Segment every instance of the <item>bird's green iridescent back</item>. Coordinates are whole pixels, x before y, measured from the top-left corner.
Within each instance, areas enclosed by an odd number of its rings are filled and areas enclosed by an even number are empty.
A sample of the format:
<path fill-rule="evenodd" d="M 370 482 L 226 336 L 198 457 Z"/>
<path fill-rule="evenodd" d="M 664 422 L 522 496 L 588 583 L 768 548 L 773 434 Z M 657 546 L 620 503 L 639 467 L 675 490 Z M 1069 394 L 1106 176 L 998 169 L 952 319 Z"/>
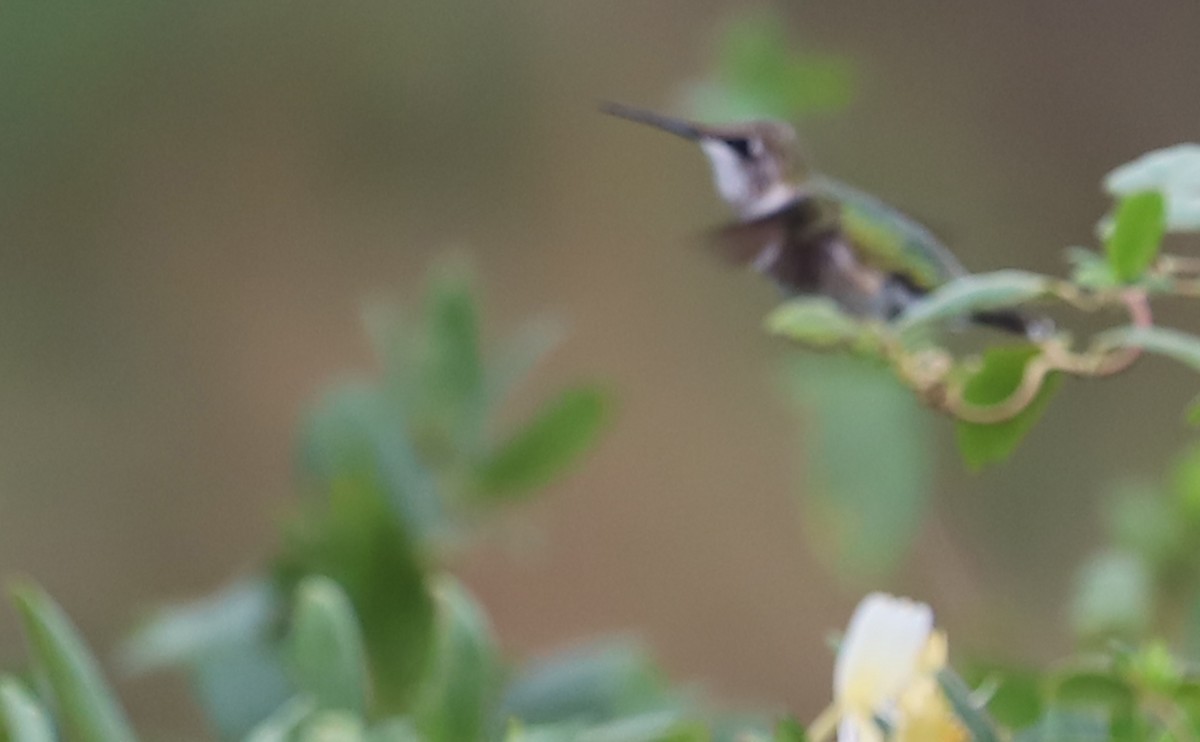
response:
<path fill-rule="evenodd" d="M 840 210 L 840 220 L 843 231 L 859 251 L 861 260 L 882 271 L 902 275 L 920 289 L 931 290 L 967 272 L 945 245 L 926 228 L 873 196 L 833 179 L 819 176 L 805 184 L 816 196 L 835 202 Z"/>

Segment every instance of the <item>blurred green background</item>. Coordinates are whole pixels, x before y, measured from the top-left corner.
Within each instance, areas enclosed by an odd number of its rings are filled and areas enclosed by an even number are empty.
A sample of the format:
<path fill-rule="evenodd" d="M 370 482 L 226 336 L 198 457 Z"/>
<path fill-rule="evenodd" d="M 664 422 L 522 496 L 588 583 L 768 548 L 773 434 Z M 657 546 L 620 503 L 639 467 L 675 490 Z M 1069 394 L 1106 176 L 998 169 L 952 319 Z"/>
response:
<path fill-rule="evenodd" d="M 540 372 L 547 386 L 582 376 L 606 378 L 621 400 L 618 422 L 598 452 L 553 493 L 491 530 L 492 539 L 458 565 L 509 647 L 528 655 L 595 633 L 636 630 L 678 679 L 698 682 L 722 699 L 780 706 L 808 716 L 828 700 L 831 656 L 823 640 L 867 587 L 890 586 L 932 602 L 956 646 L 1039 660 L 1066 651 L 1064 594 L 1098 533 L 1101 481 L 1160 472 L 1187 437 L 1177 413 L 1196 388 L 1187 370 L 1156 360 L 1105 384 L 1069 384 L 1022 448 L 1006 465 L 970 476 L 952 453 L 952 426 L 932 419 L 940 452 L 934 511 L 900 571 L 885 582 L 845 582 L 814 554 L 795 502 L 803 461 L 802 424 L 780 382 L 781 365 L 796 353 L 759 330 L 775 295 L 762 281 L 725 270 L 696 247 L 698 233 L 725 218 L 701 157 L 686 146 L 596 114 L 601 98 L 683 112 L 683 84 L 706 75 L 723 25 L 762 4 L 658 2 L 201 2 L 16 0 L 0 8 L 0 574 L 31 574 L 56 595 L 98 649 L 112 648 L 143 606 L 207 592 L 272 553 L 278 517 L 293 497 L 294 432 L 302 411 L 328 382 L 374 363 L 359 317 L 363 299 L 383 294 L 414 300 L 428 265 L 449 250 L 470 255 L 483 281 L 488 327 L 498 333 L 531 313 L 566 319 L 569 341 Z M 1102 174 L 1146 150 L 1200 137 L 1200 100 L 1194 93 L 1200 6 L 1182 0 L 1106 6 L 1017 2 L 984 6 L 932 0 L 902 6 L 860 2 L 779 4 L 797 48 L 849 59 L 859 86 L 848 110 L 806 120 L 802 138 L 820 168 L 928 219 L 976 270 L 1015 266 L 1060 273 L 1063 246 L 1088 243 L 1107 202 L 1097 187 Z M 181 685 L 151 676 L 121 686 L 143 728 L 168 732 L 197 724 Z M 15 617 L 0 614 L 0 665 L 20 657 Z M 1163 316 L 1188 328 L 1186 308 L 1167 307 Z"/>

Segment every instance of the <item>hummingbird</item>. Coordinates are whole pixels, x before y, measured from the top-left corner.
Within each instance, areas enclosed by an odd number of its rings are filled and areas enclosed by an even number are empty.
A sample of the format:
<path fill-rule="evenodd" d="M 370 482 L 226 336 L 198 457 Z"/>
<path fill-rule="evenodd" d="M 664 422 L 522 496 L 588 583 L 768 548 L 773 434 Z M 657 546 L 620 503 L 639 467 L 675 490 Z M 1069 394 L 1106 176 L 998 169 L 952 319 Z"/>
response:
<path fill-rule="evenodd" d="M 843 311 L 861 318 L 892 321 L 927 293 L 968 272 L 950 250 L 927 228 L 871 195 L 833 179 L 812 173 L 798 153 L 796 132 L 790 125 L 770 119 L 720 126 L 710 126 L 618 104 L 606 103 L 600 109 L 607 114 L 657 128 L 698 144 L 710 163 L 717 192 L 736 214 L 736 221 L 714 232 L 716 246 L 728 258 L 769 277 L 788 296 L 819 295 L 832 299 Z M 1030 318 L 1014 310 L 981 311 L 970 316 L 971 321 L 1039 340 L 1053 331 L 1048 319 Z"/>

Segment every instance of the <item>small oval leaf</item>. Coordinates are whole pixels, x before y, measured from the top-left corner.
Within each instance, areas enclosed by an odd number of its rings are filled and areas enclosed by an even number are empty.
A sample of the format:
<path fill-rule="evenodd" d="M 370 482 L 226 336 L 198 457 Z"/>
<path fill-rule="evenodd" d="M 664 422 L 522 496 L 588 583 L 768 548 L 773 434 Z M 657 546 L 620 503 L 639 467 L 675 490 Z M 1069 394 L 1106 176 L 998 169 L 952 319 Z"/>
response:
<path fill-rule="evenodd" d="M 831 301 L 821 298 L 801 298 L 788 301 L 771 312 L 765 320 L 768 332 L 811 346 L 824 348 L 852 343 L 861 336 L 865 329 L 863 324 L 843 312 Z"/>
<path fill-rule="evenodd" d="M 482 462 L 477 471 L 477 494 L 481 500 L 501 500 L 529 492 L 548 483 L 563 470 L 573 463 L 592 446 L 610 417 L 611 405 L 609 396 L 597 387 L 587 386 L 567 390 L 540 410 L 530 422 L 517 432 Z"/>
<path fill-rule="evenodd" d="M 350 711 L 362 715 L 367 707 L 367 665 L 360 628 L 351 603 L 337 583 L 327 577 L 313 576 L 305 579 L 297 589 L 297 600 L 289 643 L 289 658 L 294 680 L 300 688 L 312 697 L 318 709 Z"/>
<path fill-rule="evenodd" d="M 897 322 L 901 332 L 907 332 L 919 326 L 942 320 L 967 316 L 976 312 L 1015 306 L 1044 295 L 1049 288 L 1049 278 L 1032 273 L 1015 270 L 1003 270 L 990 273 L 962 276 L 940 287 L 908 308 Z"/>
<path fill-rule="evenodd" d="M 431 668 L 422 685 L 422 690 L 414 708 L 414 718 L 423 738 L 432 742 L 454 742 L 484 738 L 485 727 L 496 698 L 500 676 L 499 658 L 486 616 L 467 592 L 451 578 L 444 577 L 433 587 L 437 608 L 437 631 Z"/>
<path fill-rule="evenodd" d="M 976 470 L 1007 459 L 1039 419 L 1063 379 L 1059 374 L 1050 374 L 1043 380 L 1041 389 L 1031 402 L 1013 418 L 998 423 L 984 424 L 959 421 L 956 426 L 956 436 L 961 455 L 969 468 Z M 984 355 L 982 368 L 968 380 L 963 390 L 964 400 L 976 406 L 988 406 L 1002 403 L 1016 391 L 1022 382 L 1028 362 L 1040 352 L 1035 345 L 990 348 Z"/>
<path fill-rule="evenodd" d="M 1174 232 L 1200 231 L 1200 144 L 1185 143 L 1150 152 L 1113 170 L 1105 177 L 1105 189 L 1114 196 L 1127 196 L 1141 191 L 1156 190 L 1166 197 L 1166 225 L 1168 230 Z"/>
<path fill-rule="evenodd" d="M 1123 282 L 1131 282 L 1139 278 L 1156 258 L 1166 227 L 1166 207 L 1164 197 L 1158 191 L 1143 191 L 1123 197 L 1118 207 L 1113 228 L 1106 241 L 1105 247 L 1108 261 L 1116 277 Z"/>

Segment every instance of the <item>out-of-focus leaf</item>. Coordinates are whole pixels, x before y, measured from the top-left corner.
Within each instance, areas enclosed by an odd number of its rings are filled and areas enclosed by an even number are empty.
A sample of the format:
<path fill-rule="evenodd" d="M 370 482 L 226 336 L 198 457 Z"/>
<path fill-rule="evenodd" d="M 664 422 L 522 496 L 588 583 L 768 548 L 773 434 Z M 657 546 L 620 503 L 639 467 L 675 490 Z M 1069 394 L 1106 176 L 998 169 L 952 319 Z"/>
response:
<path fill-rule="evenodd" d="M 477 473 L 478 498 L 490 500 L 508 498 L 543 486 L 580 457 L 594 442 L 610 416 L 611 403 L 608 396 L 599 388 L 589 386 L 569 389 L 543 407 L 528 424 L 518 431 L 482 462 Z"/>
<path fill-rule="evenodd" d="M 296 698 L 288 701 L 249 732 L 245 738 L 247 742 L 291 742 L 295 737 L 297 731 L 301 725 L 313 712 L 313 704 L 309 699 Z"/>
<path fill-rule="evenodd" d="M 129 672 L 140 673 L 187 662 L 212 649 L 261 637 L 278 614 L 280 600 L 277 590 L 266 579 L 252 578 L 237 581 L 204 599 L 161 608 L 140 625 L 122 647 L 121 662 Z"/>
<path fill-rule="evenodd" d="M 367 737 L 370 742 L 423 742 L 410 719 L 403 717 L 397 717 L 385 721 L 378 724 L 369 731 Z"/>
<path fill-rule="evenodd" d="M 357 619 L 348 599 L 335 581 L 315 575 L 304 580 L 298 587 L 289 648 L 289 664 L 298 687 L 312 698 L 319 709 L 342 710 L 362 715 L 367 709 L 367 664 Z"/>
<path fill-rule="evenodd" d="M 1117 738 L 1110 736 L 1110 728 L 1106 719 L 1097 713 L 1091 713 L 1068 709 L 1051 708 L 1037 725 L 1026 729 L 1015 735 L 1014 742 L 1113 742 Z"/>
<path fill-rule="evenodd" d="M 304 721 L 295 737 L 297 742 L 360 742 L 369 739 L 361 718 L 343 711 L 323 711 L 314 713 Z"/>
<path fill-rule="evenodd" d="M 1158 695 L 1168 695 L 1183 679 L 1184 667 L 1173 655 L 1170 649 L 1162 639 L 1154 639 L 1136 651 L 1129 659 L 1128 674 L 1131 678 L 1131 683 L 1139 689 Z"/>
<path fill-rule="evenodd" d="M 682 717 L 677 712 L 661 711 L 623 718 L 581 731 L 575 739 L 579 742 L 709 742 L 708 731 L 702 723 Z"/>
<path fill-rule="evenodd" d="M 1000 737 L 992 721 L 985 712 L 976 706 L 971 697 L 970 689 L 966 685 L 954 672 L 948 669 L 943 669 L 937 673 L 938 683 L 949 702 L 953 711 L 975 742 L 999 742 Z"/>
<path fill-rule="evenodd" d="M 1060 375 L 1053 373 L 1044 378 L 1041 389 L 1030 404 L 1010 420 L 992 424 L 981 424 L 959 421 L 956 426 L 957 439 L 960 451 L 967 466 L 975 470 L 1007 458 L 1040 418 L 1062 380 Z M 984 355 L 982 367 L 965 383 L 963 395 L 966 402 L 979 406 L 987 406 L 1000 403 L 1009 398 L 1021 384 L 1026 366 L 1039 352 L 1036 346 L 991 347 Z"/>
<path fill-rule="evenodd" d="M 364 383 L 348 383 L 327 394 L 308 417 L 301 445 L 302 461 L 320 491 L 333 491 L 351 481 L 363 480 L 381 491 L 394 513 L 385 515 L 391 520 L 400 521 L 409 538 L 423 545 L 438 536 L 446 526 L 443 506 L 434 479 L 418 457 L 406 430 L 403 417 L 395 401 L 375 387 Z"/>
<path fill-rule="evenodd" d="M 776 725 L 772 738 L 772 742 L 808 742 L 808 737 L 806 729 L 797 721 L 792 718 L 786 718 L 779 721 Z"/>
<path fill-rule="evenodd" d="M 16 679 L 9 677 L 0 677 L 0 732 L 5 732 L 0 737 L 8 742 L 54 742 L 56 738 L 53 726 L 47 712 L 35 698 L 26 692 Z"/>
<path fill-rule="evenodd" d="M 834 302 L 821 298 L 800 298 L 787 301 L 769 314 L 766 320 L 767 331 L 813 347 L 829 347 L 852 344 L 862 336 L 867 329 L 863 324 L 838 309 Z"/>
<path fill-rule="evenodd" d="M 1091 559 L 1081 572 L 1072 607 L 1072 625 L 1077 635 L 1093 641 L 1113 637 L 1132 639 L 1140 638 L 1150 624 L 1153 597 L 1152 578 L 1144 562 L 1136 556 L 1123 552 L 1113 551 L 1099 554 Z"/>
<path fill-rule="evenodd" d="M 441 577 L 434 591 L 437 607 L 436 641 L 430 673 L 424 680 L 414 711 L 415 724 L 428 742 L 453 742 L 482 739 L 496 701 L 500 674 L 500 662 L 487 619 L 480 608 L 461 586 L 448 577 Z"/>
<path fill-rule="evenodd" d="M 1124 196 L 1118 207 L 1113 228 L 1105 243 L 1106 256 L 1116 278 L 1124 282 L 1133 282 L 1143 274 L 1157 255 L 1165 229 L 1166 207 L 1164 197 L 1158 191 L 1144 191 Z"/>
<path fill-rule="evenodd" d="M 1200 372 L 1200 339 L 1195 336 L 1172 329 L 1159 327 L 1142 327 L 1126 326 L 1105 332 L 1096 338 L 1097 343 L 1111 347 L 1135 347 L 1170 358 Z"/>
<path fill-rule="evenodd" d="M 579 734 L 585 729 L 585 725 L 577 723 L 568 723 L 543 725 L 528 727 L 515 720 L 507 726 L 503 738 L 504 742 L 577 742 Z"/>
<path fill-rule="evenodd" d="M 571 650 L 528 665 L 521 669 L 506 691 L 500 710 L 500 723 L 516 718 L 531 725 L 543 725 L 567 722 L 591 724 L 671 706 L 674 702 L 669 695 L 662 675 L 642 650 L 625 642 L 610 642 Z"/>
<path fill-rule="evenodd" d="M 1106 176 L 1104 184 L 1107 191 L 1114 196 L 1123 197 L 1150 190 L 1161 192 L 1166 197 L 1166 227 L 1171 232 L 1200 231 L 1200 144 L 1186 143 L 1150 152 L 1129 163 L 1116 168 Z"/>
<path fill-rule="evenodd" d="M 514 335 L 502 344 L 494 360 L 485 367 L 486 396 L 490 406 L 504 400 L 510 391 L 525 379 L 539 362 L 547 356 L 562 340 L 564 333 L 563 323 L 552 318 L 542 318 L 523 323 Z"/>
<path fill-rule="evenodd" d="M 1196 427 L 1200 427 L 1200 395 L 1189 403 L 1185 411 L 1184 416 L 1185 421 L 1189 426 Z"/>
<path fill-rule="evenodd" d="M 1179 456 L 1173 467 L 1171 477 L 1171 490 L 1174 500 L 1193 528 L 1200 524 L 1200 446 L 1193 445 Z"/>
<path fill-rule="evenodd" d="M 470 278 L 463 266 L 450 266 L 434 277 L 427 299 L 426 314 L 428 325 L 426 340 L 427 344 L 419 392 L 420 398 L 412 401 L 429 420 L 442 427 L 441 431 L 456 447 L 469 451 L 479 444 L 485 403 L 484 372 L 481 355 L 478 311 Z"/>
<path fill-rule="evenodd" d="M 56 699 L 60 719 L 72 738 L 86 742 L 128 742 L 136 738 L 123 711 L 106 683 L 94 658 L 61 608 L 42 590 L 32 585 L 22 585 L 13 589 L 12 595 L 19 612 L 39 672 L 43 674 Z"/>
<path fill-rule="evenodd" d="M 894 567 L 916 534 L 932 482 L 933 460 L 926 415 L 912 395 L 885 369 L 849 358 L 807 358 L 793 369 L 789 384 L 805 415 L 804 522 L 813 541 L 846 573 L 859 576 L 879 575 Z"/>
<path fill-rule="evenodd" d="M 208 719 L 223 740 L 240 740 L 291 697 L 292 689 L 286 674 L 283 660 L 276 645 L 264 638 L 248 638 L 240 640 L 231 640 L 185 660 L 188 674 L 196 696 Z"/>
<path fill-rule="evenodd" d="M 1043 714 L 1043 678 L 1033 671 L 1002 666 L 983 664 L 971 668 L 966 676 L 974 687 L 984 686 L 992 689 L 987 695 L 986 708 L 990 716 L 1007 729 L 1019 729 L 1031 725 Z"/>
<path fill-rule="evenodd" d="M 1095 670 L 1075 670 L 1065 672 L 1052 683 L 1051 694 L 1057 706 L 1099 706 L 1111 711 L 1121 712 L 1135 705 L 1136 699 L 1134 688 L 1130 687 L 1128 682 L 1110 672 Z"/>
<path fill-rule="evenodd" d="M 1072 273 L 1071 280 L 1077 285 L 1088 289 L 1099 290 L 1112 288 L 1120 284 L 1120 280 L 1116 276 L 1106 257 L 1089 249 L 1080 247 L 1068 248 L 1067 257 L 1072 266 Z"/>
<path fill-rule="evenodd" d="M 966 275 L 955 279 L 937 289 L 908 308 L 897 321 L 898 328 L 903 332 L 908 333 L 925 324 L 955 318 L 964 318 L 975 312 L 1011 307 L 1045 295 L 1050 281 L 1044 276 L 1017 270 L 1003 270 L 990 273 Z"/>
<path fill-rule="evenodd" d="M 375 469 L 370 464 L 355 469 L 352 458 L 338 472 L 338 476 L 331 480 L 327 501 L 313 501 L 306 517 L 292 528 L 282 569 L 293 574 L 323 574 L 337 581 L 350 599 L 361 626 L 370 666 L 376 710 L 382 713 L 397 713 L 406 710 L 425 667 L 432 634 L 433 614 L 432 601 L 427 587 L 425 558 L 412 533 L 405 529 L 387 502 Z"/>
<path fill-rule="evenodd" d="M 725 32 L 718 55 L 717 69 L 712 81 L 695 85 L 689 92 L 691 107 L 702 116 L 726 120 L 768 116 L 789 120 L 811 114 L 840 110 L 851 102 L 855 85 L 854 69 L 849 60 L 826 54 L 798 53 L 784 31 L 786 23 L 769 13 L 739 17 Z"/>
<path fill-rule="evenodd" d="M 1185 524 L 1171 509 L 1160 491 L 1147 484 L 1127 483 L 1116 488 L 1115 494 L 1107 510 L 1107 518 L 1115 545 L 1139 556 L 1155 567 L 1167 566 L 1187 550 Z"/>

